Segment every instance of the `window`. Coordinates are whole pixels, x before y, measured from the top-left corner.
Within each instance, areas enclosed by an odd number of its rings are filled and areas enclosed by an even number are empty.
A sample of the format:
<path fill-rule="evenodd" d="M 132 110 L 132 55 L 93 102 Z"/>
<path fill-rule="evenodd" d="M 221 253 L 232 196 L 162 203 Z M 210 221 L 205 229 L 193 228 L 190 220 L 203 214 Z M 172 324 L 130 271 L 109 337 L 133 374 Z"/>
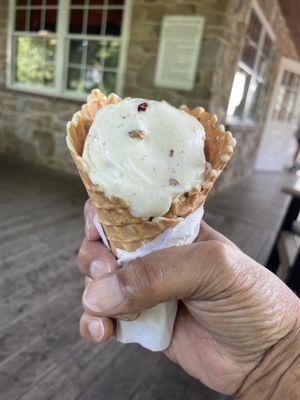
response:
<path fill-rule="evenodd" d="M 272 117 L 273 120 L 290 122 L 294 120 L 297 115 L 296 105 L 300 87 L 300 75 L 288 71 L 284 71 L 280 84 L 278 92 L 278 96 L 276 97 Z"/>
<path fill-rule="evenodd" d="M 11 26 L 8 44 L 11 57 L 8 67 L 7 82 L 9 87 L 41 93 L 83 98 L 94 88 L 99 88 L 106 93 L 113 91 L 121 92 L 124 58 L 128 27 L 128 10 L 130 0 L 11 0 Z"/>
<path fill-rule="evenodd" d="M 267 80 L 271 59 L 272 61 L 272 40 L 274 40 L 274 35 L 258 6 L 254 2 L 254 7 L 251 11 L 248 20 L 245 39 L 237 69 L 235 75 L 232 88 L 227 111 L 228 122 L 255 121 L 263 99 L 264 86 Z"/>

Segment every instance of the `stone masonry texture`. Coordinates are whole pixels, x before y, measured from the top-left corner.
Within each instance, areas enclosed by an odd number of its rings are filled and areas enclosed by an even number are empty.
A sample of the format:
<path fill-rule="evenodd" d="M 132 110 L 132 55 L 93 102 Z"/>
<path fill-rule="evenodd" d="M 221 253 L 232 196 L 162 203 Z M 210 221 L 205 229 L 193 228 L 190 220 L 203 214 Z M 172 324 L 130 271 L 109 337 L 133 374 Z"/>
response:
<path fill-rule="evenodd" d="M 186 104 L 193 107 L 200 105 L 219 116 L 219 120 L 224 123 L 231 88 L 245 33 L 245 20 L 251 4 L 251 0 L 133 0 L 124 92 L 125 96 L 165 99 L 174 105 Z M 8 0 L 1 0 L 0 5 L 0 152 L 8 154 L 55 169 L 75 172 L 74 167 L 65 144 L 65 124 L 80 107 L 81 102 L 31 94 L 10 90 L 5 87 L 5 72 Z M 161 26 L 163 15 L 203 15 L 205 19 L 205 26 L 194 89 L 190 91 L 154 87 L 154 74 Z M 234 157 L 220 180 L 218 187 L 222 187 L 241 178 L 251 171 L 260 137 L 280 57 L 284 56 L 299 59 L 276 0 L 259 0 L 260 5 L 276 34 L 275 50 L 268 84 L 265 90 L 265 101 L 257 122 L 254 126 L 229 126 L 238 142 Z"/>

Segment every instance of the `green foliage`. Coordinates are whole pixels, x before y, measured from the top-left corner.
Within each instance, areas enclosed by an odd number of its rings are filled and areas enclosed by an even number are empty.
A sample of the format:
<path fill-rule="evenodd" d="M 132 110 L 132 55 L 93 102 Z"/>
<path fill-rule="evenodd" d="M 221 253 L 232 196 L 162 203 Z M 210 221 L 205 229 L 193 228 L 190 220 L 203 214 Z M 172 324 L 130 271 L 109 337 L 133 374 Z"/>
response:
<path fill-rule="evenodd" d="M 68 70 L 68 89 L 81 93 L 88 93 L 95 88 L 99 88 L 106 94 L 115 90 L 116 80 L 116 73 L 113 71 L 107 71 L 106 68 L 117 68 L 120 48 L 120 42 L 116 40 L 108 41 L 106 43 L 102 41 L 85 41 L 72 40 L 70 46 L 71 52 L 70 50 L 69 60 L 75 66 L 70 66 Z M 86 59 L 86 64 L 84 65 L 80 64 L 82 59 Z"/>
<path fill-rule="evenodd" d="M 16 38 L 15 49 L 16 47 L 15 56 L 15 81 L 19 83 L 34 85 L 39 85 L 54 86 L 54 69 L 53 64 L 55 60 L 56 44 L 56 39 L 52 38 L 25 36 L 19 36 Z"/>
<path fill-rule="evenodd" d="M 71 40 L 70 53 L 69 58 L 73 65 L 68 67 L 67 82 L 67 89 L 80 93 L 88 93 L 94 88 L 99 88 L 105 93 L 115 91 L 116 81 L 116 74 L 115 70 L 118 65 L 120 46 L 120 42 L 116 40 L 108 41 L 106 43 L 99 41 L 88 41 Z M 24 36 L 16 36 L 15 47 L 15 82 L 37 86 L 44 86 L 53 87 L 55 83 L 56 38 L 36 36 Z M 82 52 L 86 52 L 86 65 L 81 64 Z M 107 72 L 106 68 L 113 69 Z"/>
<path fill-rule="evenodd" d="M 120 42 L 118 41 L 108 41 L 104 51 L 103 57 L 105 60 L 105 66 L 108 67 L 115 67 L 115 69 L 118 65 L 118 61 L 120 49 Z"/>

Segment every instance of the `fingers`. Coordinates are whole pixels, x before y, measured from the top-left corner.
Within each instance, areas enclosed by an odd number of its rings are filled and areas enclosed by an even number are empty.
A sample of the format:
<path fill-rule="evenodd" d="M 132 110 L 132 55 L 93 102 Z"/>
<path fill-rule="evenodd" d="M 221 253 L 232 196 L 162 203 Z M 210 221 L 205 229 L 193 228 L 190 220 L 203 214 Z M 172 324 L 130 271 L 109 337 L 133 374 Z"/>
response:
<path fill-rule="evenodd" d="M 80 270 L 85 275 L 85 287 L 95 279 L 112 272 L 118 268 L 118 265 L 113 255 L 104 245 L 99 242 L 100 236 L 93 222 L 96 211 L 90 200 L 87 200 L 84 207 L 85 227 L 85 238 L 82 243 L 77 259 L 78 266 Z M 115 328 L 114 327 L 115 323 L 112 319 L 103 317 L 95 317 L 85 312 L 80 319 L 80 333 L 83 338 L 89 342 L 94 343 L 102 343 L 109 339 L 114 333 Z"/>
<path fill-rule="evenodd" d="M 114 335 L 114 321 L 109 318 L 101 317 L 95 317 L 85 312 L 82 316 L 80 322 L 80 333 L 82 337 L 86 340 L 91 343 L 102 343 L 108 340 L 112 336 Z"/>
<path fill-rule="evenodd" d="M 82 337 L 86 340 L 91 343 L 102 343 L 109 339 L 114 333 L 115 322 L 109 318 L 102 317 L 94 317 L 88 313 L 84 313 L 81 318 L 80 323 L 80 333 Z M 86 287 L 93 281 L 89 276 L 85 276 L 84 283 L 85 287 Z M 96 271 L 99 276 L 101 276 L 101 269 L 98 271 Z"/>
<path fill-rule="evenodd" d="M 94 279 L 114 271 L 119 267 L 116 260 L 112 253 L 100 242 L 92 242 L 84 239 L 81 245 L 77 258 L 77 263 L 79 268 L 82 273 L 89 276 Z"/>
<path fill-rule="evenodd" d="M 157 304 L 173 299 L 198 298 L 202 296 L 211 296 L 217 291 L 221 290 L 222 283 L 225 279 L 228 285 L 227 272 L 228 266 L 233 257 L 229 249 L 221 243 L 214 241 L 197 243 L 187 246 L 181 246 L 163 250 L 133 261 L 122 268 L 100 279 L 95 280 L 88 285 L 83 294 L 83 305 L 86 311 L 94 315 L 114 317 L 139 312 L 144 309 L 153 307 Z"/>
<path fill-rule="evenodd" d="M 209 278 L 215 274 L 218 259 L 224 257 L 224 248 L 235 248 L 235 245 L 222 235 L 203 222 L 197 241 L 197 245 L 184 246 L 164 250 L 134 261 L 117 271 L 118 265 L 112 253 L 98 241 L 99 236 L 93 223 L 95 210 L 90 201 L 86 201 L 84 212 L 86 221 L 86 237 L 82 244 L 77 260 L 79 268 L 85 275 L 89 275 L 94 281 L 90 282 L 83 294 L 83 305 L 88 315 L 93 316 L 90 326 L 97 327 L 98 332 L 105 329 L 103 320 L 94 317 L 109 317 L 127 320 L 134 320 L 143 309 L 150 308 L 159 303 L 172 299 L 185 299 L 204 291 L 205 283 L 209 284 Z M 84 317 L 82 323 L 85 328 L 83 334 L 91 336 L 91 329 L 87 329 L 87 317 Z M 217 287 L 219 285 L 211 285 L 211 289 Z M 96 340 L 101 341 L 99 333 Z M 110 326 L 111 321 L 104 323 Z M 211 294 L 209 290 L 207 294 Z"/>
<path fill-rule="evenodd" d="M 101 238 L 95 226 L 93 221 L 94 217 L 96 214 L 96 209 L 92 204 L 90 200 L 87 200 L 84 207 L 85 227 L 85 235 L 87 240 L 92 241 L 97 241 Z"/>

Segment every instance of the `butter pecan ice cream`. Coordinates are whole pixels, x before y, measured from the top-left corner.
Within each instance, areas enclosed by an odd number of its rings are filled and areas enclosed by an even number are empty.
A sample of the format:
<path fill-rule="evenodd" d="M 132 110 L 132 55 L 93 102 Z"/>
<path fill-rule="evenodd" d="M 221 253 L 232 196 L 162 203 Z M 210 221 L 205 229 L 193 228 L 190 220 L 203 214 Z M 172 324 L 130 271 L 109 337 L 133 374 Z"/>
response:
<path fill-rule="evenodd" d="M 200 186 L 204 179 L 206 163 L 204 151 L 205 131 L 201 123 L 191 115 L 172 106 L 166 102 L 162 102 L 135 98 L 122 100 L 116 104 L 108 104 L 99 109 L 90 128 L 84 144 L 83 159 L 87 167 L 90 180 L 95 185 L 99 186 L 107 197 L 117 197 L 127 202 L 130 212 L 133 216 L 145 218 L 162 216 L 168 211 L 174 199 L 182 194 Z"/>

